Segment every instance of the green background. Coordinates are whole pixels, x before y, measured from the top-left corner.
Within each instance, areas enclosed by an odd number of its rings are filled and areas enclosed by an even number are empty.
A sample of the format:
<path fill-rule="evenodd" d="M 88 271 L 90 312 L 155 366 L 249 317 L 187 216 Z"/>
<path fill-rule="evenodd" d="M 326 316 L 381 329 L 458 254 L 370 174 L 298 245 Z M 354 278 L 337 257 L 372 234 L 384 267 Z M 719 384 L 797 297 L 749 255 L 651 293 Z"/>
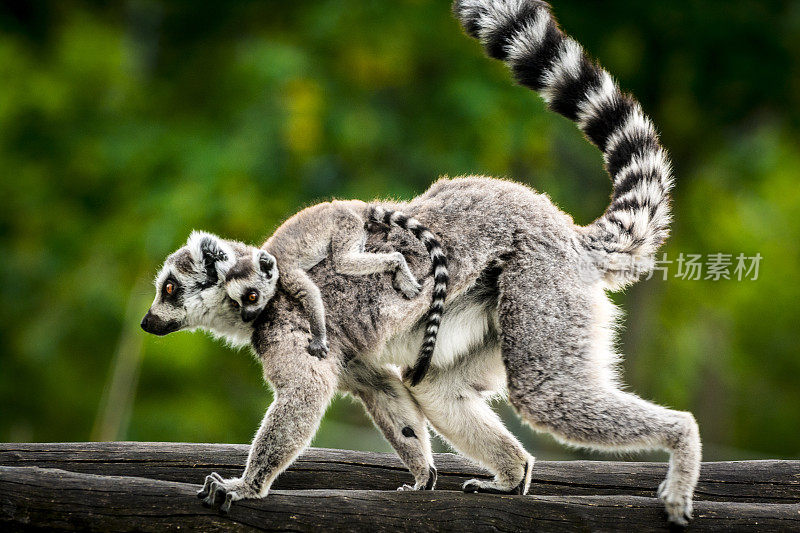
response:
<path fill-rule="evenodd" d="M 246 350 L 236 352 L 200 333 L 177 333 L 161 339 L 143 334 L 138 325 L 154 294 L 151 282 L 162 260 L 196 228 L 259 244 L 282 220 L 304 206 L 327 198 L 412 198 L 439 176 L 472 173 L 511 177 L 546 192 L 579 223 L 590 223 L 606 207 L 610 187 L 599 152 L 585 141 L 572 123 L 547 111 L 536 95 L 513 85 L 503 65 L 485 58 L 478 44 L 463 35 L 444 1 L 392 1 L 216 2 L 136 0 L 103 2 L 51 0 L 0 9 L 0 441 L 133 440 L 248 442 L 271 398 L 255 361 Z M 796 278 L 800 254 L 800 1 L 593 1 L 554 1 L 561 25 L 642 101 L 675 158 L 675 232 L 664 249 L 673 260 L 681 253 L 763 255 L 758 280 L 689 281 L 674 277 L 645 281 L 614 297 L 627 313 L 621 337 L 626 383 L 643 397 L 697 414 L 707 459 L 800 457 L 800 287 Z M 343 397 L 333 404 L 315 441 L 318 446 L 389 450 L 356 403 Z M 526 429 L 501 402 L 498 407 L 535 456 L 582 456 Z"/>

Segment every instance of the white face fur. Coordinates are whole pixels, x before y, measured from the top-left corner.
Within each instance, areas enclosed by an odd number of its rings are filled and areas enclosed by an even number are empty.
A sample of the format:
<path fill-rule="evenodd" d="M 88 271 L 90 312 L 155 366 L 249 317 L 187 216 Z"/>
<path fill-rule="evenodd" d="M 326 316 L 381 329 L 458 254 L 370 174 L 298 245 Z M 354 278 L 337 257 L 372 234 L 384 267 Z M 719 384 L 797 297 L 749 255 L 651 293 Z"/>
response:
<path fill-rule="evenodd" d="M 266 251 L 259 249 L 254 249 L 249 257 L 240 257 L 237 261 L 227 272 L 225 276 L 225 290 L 228 297 L 240 308 L 242 321 L 250 322 L 258 316 L 275 293 L 278 277 L 278 272 L 275 258 Z"/>
<path fill-rule="evenodd" d="M 224 240 L 214 235 L 202 232 L 193 232 L 185 245 L 167 258 L 155 281 L 156 296 L 141 325 L 145 331 L 158 335 L 165 335 L 175 331 L 201 328 L 225 339 L 233 345 L 244 345 L 251 341 L 252 327 L 243 321 L 239 304 L 230 299 L 225 290 L 225 276 L 240 259 L 251 261 L 258 249 L 238 242 Z"/>

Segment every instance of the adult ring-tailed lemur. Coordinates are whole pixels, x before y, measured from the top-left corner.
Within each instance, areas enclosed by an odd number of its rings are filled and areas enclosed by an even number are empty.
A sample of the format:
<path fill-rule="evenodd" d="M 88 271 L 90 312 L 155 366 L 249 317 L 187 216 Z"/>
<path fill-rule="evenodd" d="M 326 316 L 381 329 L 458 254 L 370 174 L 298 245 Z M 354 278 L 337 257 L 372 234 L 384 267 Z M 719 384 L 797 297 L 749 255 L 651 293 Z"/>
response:
<path fill-rule="evenodd" d="M 468 33 L 481 39 L 490 55 L 507 62 L 518 82 L 539 92 L 553 110 L 575 121 L 588 138 L 602 150 L 613 185 L 612 199 L 604 214 L 586 227 L 578 226 L 546 197 L 516 182 L 478 177 L 440 180 L 410 202 L 376 202 L 378 206 L 413 216 L 438 236 L 449 263 L 450 280 L 430 369 L 418 386 L 405 382 L 397 368 L 413 366 L 424 336 L 429 299 L 406 299 L 394 289 L 387 273 L 349 277 L 338 273 L 328 259 L 308 271 L 326 307 L 330 353 L 324 360 L 308 355 L 309 323 L 297 300 L 279 288 L 256 318 L 246 324 L 225 291 L 225 275 L 238 261 L 251 261 L 257 248 L 199 233 L 167 259 L 157 280 L 157 296 L 142 326 L 154 333 L 201 327 L 239 344 L 251 344 L 276 395 L 254 438 L 243 476 L 227 480 L 211 473 L 199 495 L 209 505 L 226 511 L 234 500 L 265 496 L 274 480 L 311 441 L 326 408 L 337 389 L 358 397 L 416 479 L 411 489 L 433 489 L 436 477 L 429 440 L 429 425 L 457 450 L 492 471 L 494 479 L 466 481 L 465 491 L 525 494 L 534 461 L 488 405 L 488 399 L 507 390 L 508 400 L 531 426 L 572 444 L 609 450 L 663 449 L 670 453 L 669 472 L 657 491 L 672 522 L 683 524 L 691 517 L 693 491 L 699 474 L 701 446 L 697 424 L 691 414 L 661 407 L 620 389 L 612 338 L 616 311 L 605 292 L 627 286 L 652 267 L 654 252 L 668 235 L 671 169 L 653 126 L 634 99 L 620 91 L 610 76 L 584 54 L 579 44 L 562 34 L 544 2 L 528 0 L 459 0 L 453 8 Z M 402 253 L 428 297 L 435 288 L 426 249 L 404 229 L 369 230 L 365 251 Z"/>

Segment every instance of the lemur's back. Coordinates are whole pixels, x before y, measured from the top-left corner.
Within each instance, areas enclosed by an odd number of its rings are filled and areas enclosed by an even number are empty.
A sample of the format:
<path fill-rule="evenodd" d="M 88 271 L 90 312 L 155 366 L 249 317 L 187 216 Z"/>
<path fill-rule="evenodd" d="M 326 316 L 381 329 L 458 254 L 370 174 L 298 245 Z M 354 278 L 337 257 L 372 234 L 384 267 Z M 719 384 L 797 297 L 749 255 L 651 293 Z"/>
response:
<path fill-rule="evenodd" d="M 438 235 L 450 261 L 451 297 L 472 285 L 483 270 L 493 263 L 498 263 L 519 250 L 521 236 L 527 241 L 540 244 L 539 253 L 559 256 L 565 263 L 584 259 L 585 252 L 578 244 L 583 229 L 574 224 L 571 217 L 557 208 L 547 197 L 522 184 L 506 180 L 482 177 L 449 178 L 441 178 L 421 195 L 398 207 L 419 219 Z"/>
<path fill-rule="evenodd" d="M 288 219 L 281 225 L 265 243 L 263 247 L 278 258 L 279 268 L 297 267 L 307 270 L 326 258 L 330 250 L 330 242 L 337 223 L 337 215 L 344 210 L 351 210 L 363 217 L 367 204 L 357 200 L 335 201 L 321 203 L 305 208 Z"/>

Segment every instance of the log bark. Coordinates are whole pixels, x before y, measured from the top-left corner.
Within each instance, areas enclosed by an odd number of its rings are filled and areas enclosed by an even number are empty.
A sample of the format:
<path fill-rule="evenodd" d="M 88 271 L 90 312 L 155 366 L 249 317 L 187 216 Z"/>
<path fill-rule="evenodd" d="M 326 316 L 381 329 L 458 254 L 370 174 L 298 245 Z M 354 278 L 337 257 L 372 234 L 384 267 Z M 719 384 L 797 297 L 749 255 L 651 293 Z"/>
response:
<path fill-rule="evenodd" d="M 104 443 L 0 444 L 0 465 L 58 468 L 74 472 L 114 476 L 132 476 L 187 483 L 201 483 L 208 473 L 215 471 L 224 476 L 240 475 L 246 460 L 248 446 L 230 444 L 137 443 Z M 272 486 L 276 489 L 296 490 L 319 489 L 362 490 L 391 490 L 411 480 L 410 474 L 394 454 L 309 448 Z M 666 463 L 591 461 L 537 461 L 534 467 L 530 493 L 540 495 L 628 495 L 652 497 L 666 473 Z M 800 461 L 764 460 L 764 461 L 703 462 L 695 499 L 701 501 L 792 503 L 800 502 Z M 435 463 L 439 472 L 437 490 L 458 490 L 465 480 L 476 477 L 489 478 L 488 473 L 455 454 L 435 454 Z"/>
<path fill-rule="evenodd" d="M 594 530 L 668 531 L 660 502 L 656 499 L 633 496 L 500 496 L 443 491 L 411 492 L 348 490 L 273 491 L 263 500 L 237 502 L 225 517 L 202 507 L 195 497 L 198 485 L 133 477 L 104 476 L 33 467 L 5 467 L 0 467 L 0 524 L 13 529 L 41 529 L 107 531 L 158 531 L 173 530 L 234 531 L 256 529 L 264 530 L 381 532 L 386 531 L 519 531 L 523 530 L 556 531 Z M 790 531 L 800 529 L 800 505 L 701 501 L 696 504 L 693 531 L 720 530 Z"/>

